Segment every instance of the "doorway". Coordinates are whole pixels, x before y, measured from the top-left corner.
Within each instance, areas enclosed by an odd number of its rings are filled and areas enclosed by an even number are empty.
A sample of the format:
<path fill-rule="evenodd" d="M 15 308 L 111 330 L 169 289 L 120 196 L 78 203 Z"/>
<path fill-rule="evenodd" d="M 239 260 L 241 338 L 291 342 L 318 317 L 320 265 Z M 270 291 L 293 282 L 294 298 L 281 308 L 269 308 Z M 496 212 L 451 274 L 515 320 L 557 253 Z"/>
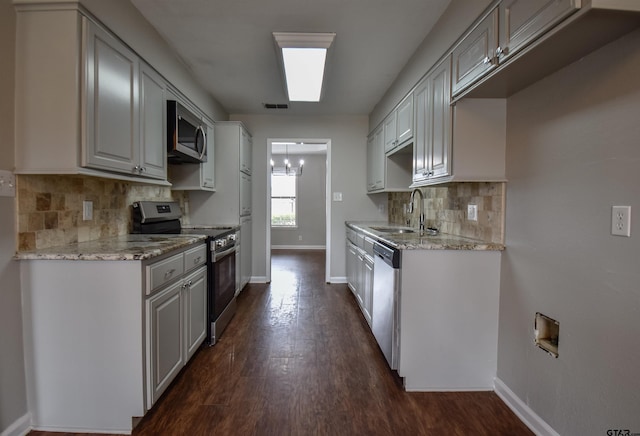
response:
<path fill-rule="evenodd" d="M 267 172 L 266 227 L 266 281 L 271 282 L 271 253 L 272 247 L 291 249 L 320 249 L 324 246 L 325 254 L 325 282 L 330 282 L 331 225 L 330 214 L 331 203 L 329 196 L 331 189 L 331 140 L 319 138 L 269 138 L 267 150 L 267 164 L 270 168 Z M 274 209 L 278 218 L 272 226 L 272 209 Z M 289 160 L 290 167 L 287 171 L 285 159 Z M 276 197 L 272 197 L 272 188 L 276 190 Z M 276 180 L 276 186 L 272 186 L 272 180 Z M 300 165 L 300 158 L 305 162 Z"/>

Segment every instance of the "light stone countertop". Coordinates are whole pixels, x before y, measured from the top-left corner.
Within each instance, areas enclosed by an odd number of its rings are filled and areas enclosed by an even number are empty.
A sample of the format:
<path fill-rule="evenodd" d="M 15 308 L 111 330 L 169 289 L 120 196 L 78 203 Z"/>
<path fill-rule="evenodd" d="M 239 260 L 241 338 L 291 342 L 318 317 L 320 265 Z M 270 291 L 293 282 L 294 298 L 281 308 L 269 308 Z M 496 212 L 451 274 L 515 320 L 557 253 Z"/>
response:
<path fill-rule="evenodd" d="M 101 261 L 144 260 L 159 256 L 174 250 L 195 244 L 206 239 L 206 235 L 162 235 L 128 234 L 115 237 L 60 246 L 31 251 L 17 252 L 13 259 L 22 260 L 79 260 L 86 261 L 97 260 Z"/>
<path fill-rule="evenodd" d="M 393 233 L 378 231 L 373 228 L 378 227 L 389 227 L 408 228 L 408 227 L 396 224 L 385 222 L 372 222 L 346 221 L 345 224 L 354 230 L 363 232 L 363 233 L 392 247 L 404 250 L 464 250 L 487 251 L 503 251 L 505 248 L 504 244 L 447 234 L 439 234 L 435 235 L 421 234 L 417 231 L 413 233 Z"/>

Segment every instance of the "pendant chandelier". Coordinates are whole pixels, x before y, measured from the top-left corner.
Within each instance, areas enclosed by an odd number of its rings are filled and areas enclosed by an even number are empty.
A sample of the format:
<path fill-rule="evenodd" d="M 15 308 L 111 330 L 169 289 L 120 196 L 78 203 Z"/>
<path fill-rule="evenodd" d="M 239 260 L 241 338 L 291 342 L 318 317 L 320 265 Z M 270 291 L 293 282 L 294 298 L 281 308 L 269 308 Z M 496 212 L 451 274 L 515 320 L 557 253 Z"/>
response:
<path fill-rule="evenodd" d="M 301 176 L 303 171 L 304 164 L 304 160 L 300 159 L 297 166 L 292 166 L 288 153 L 288 144 L 285 144 L 285 156 L 282 166 L 276 166 L 273 159 L 270 160 L 271 170 L 272 175 L 290 176 Z"/>

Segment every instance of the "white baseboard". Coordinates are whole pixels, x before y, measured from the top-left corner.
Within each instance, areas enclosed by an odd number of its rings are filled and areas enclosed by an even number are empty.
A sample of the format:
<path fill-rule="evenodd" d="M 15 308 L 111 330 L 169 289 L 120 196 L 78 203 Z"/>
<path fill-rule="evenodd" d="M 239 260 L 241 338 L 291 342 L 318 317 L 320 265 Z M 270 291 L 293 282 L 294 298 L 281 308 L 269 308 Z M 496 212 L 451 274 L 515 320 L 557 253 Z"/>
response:
<path fill-rule="evenodd" d="M 272 245 L 271 248 L 273 250 L 324 250 L 327 248 L 323 245 Z"/>
<path fill-rule="evenodd" d="M 557 432 L 530 408 L 502 381 L 496 377 L 494 380 L 494 389 L 496 393 L 515 414 L 538 436 L 560 436 Z"/>
<path fill-rule="evenodd" d="M 29 433 L 32 429 L 30 419 L 30 415 L 27 413 L 13 423 L 0 434 L 0 436 L 24 436 Z"/>
<path fill-rule="evenodd" d="M 267 281 L 266 276 L 254 276 L 250 277 L 249 283 L 267 283 Z"/>
<path fill-rule="evenodd" d="M 347 282 L 347 277 L 330 277 L 330 283 L 333 284 L 346 284 Z"/>

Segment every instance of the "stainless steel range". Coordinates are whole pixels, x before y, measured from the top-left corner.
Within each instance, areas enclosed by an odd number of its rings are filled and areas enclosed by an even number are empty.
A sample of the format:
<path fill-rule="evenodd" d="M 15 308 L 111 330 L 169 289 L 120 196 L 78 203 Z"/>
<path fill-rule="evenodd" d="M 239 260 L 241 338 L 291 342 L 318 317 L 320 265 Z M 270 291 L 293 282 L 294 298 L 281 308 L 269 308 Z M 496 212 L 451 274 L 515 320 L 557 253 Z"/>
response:
<path fill-rule="evenodd" d="M 195 226 L 183 229 L 180 222 L 181 212 L 177 202 L 138 201 L 132 204 L 132 212 L 133 224 L 132 233 L 155 234 L 201 234 L 207 236 L 208 251 L 207 258 L 208 318 L 206 342 L 210 345 L 214 345 L 236 312 L 236 304 L 235 295 L 237 286 L 236 279 L 236 253 L 239 249 L 238 240 L 238 227 Z"/>

